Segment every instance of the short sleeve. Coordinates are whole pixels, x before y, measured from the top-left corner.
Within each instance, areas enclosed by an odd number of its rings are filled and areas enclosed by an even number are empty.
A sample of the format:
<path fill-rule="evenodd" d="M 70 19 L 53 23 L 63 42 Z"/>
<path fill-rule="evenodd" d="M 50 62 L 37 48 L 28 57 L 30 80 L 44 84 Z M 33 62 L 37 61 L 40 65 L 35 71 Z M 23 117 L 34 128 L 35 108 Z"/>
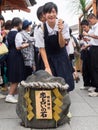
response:
<path fill-rule="evenodd" d="M 21 46 L 23 42 L 22 35 L 19 33 L 17 33 L 15 39 L 15 43 L 16 47 L 21 47 Z"/>
<path fill-rule="evenodd" d="M 38 27 L 37 25 L 34 30 L 34 38 L 38 37 L 37 36 L 37 33 Z"/>
<path fill-rule="evenodd" d="M 64 21 L 64 28 L 62 32 L 64 39 L 70 39 L 69 29 L 68 24 L 67 25 Z"/>
<path fill-rule="evenodd" d="M 35 41 L 35 46 L 39 48 L 44 48 L 45 47 L 44 40 L 44 35 L 43 31 L 41 27 L 37 28 L 35 31 L 35 36 L 34 34 L 35 39 L 36 43 Z"/>

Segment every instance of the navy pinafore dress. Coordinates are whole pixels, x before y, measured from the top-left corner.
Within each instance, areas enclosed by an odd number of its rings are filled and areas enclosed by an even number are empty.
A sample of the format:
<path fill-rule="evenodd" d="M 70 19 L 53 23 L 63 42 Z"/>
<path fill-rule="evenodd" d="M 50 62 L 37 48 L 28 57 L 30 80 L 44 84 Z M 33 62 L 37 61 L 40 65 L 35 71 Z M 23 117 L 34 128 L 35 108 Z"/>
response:
<path fill-rule="evenodd" d="M 68 91 L 72 91 L 74 88 L 74 81 L 71 69 L 70 63 L 68 57 L 67 52 L 65 47 L 61 48 L 59 44 L 58 37 L 58 31 L 56 34 L 52 35 L 48 35 L 48 32 L 46 24 L 44 24 L 44 32 L 45 48 L 49 64 L 52 72 L 54 76 L 58 76 L 64 78 L 66 82 L 69 86 L 69 87 Z"/>
<path fill-rule="evenodd" d="M 15 44 L 15 39 L 17 32 L 18 31 L 10 31 L 7 38 L 9 51 L 8 56 L 7 62 L 8 68 L 8 81 L 13 83 L 17 83 L 22 81 L 23 79 L 24 81 L 24 62 L 23 57 L 21 51 L 22 50 L 17 50 Z"/>

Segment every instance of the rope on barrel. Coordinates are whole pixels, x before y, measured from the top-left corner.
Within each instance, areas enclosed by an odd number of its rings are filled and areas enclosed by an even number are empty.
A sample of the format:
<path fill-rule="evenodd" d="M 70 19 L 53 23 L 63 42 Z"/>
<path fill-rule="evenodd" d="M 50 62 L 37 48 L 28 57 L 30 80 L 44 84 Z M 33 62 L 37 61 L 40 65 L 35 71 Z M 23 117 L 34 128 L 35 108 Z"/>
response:
<path fill-rule="evenodd" d="M 43 83 L 45 82 L 38 82 L 40 81 L 36 82 L 32 82 L 26 83 L 25 81 L 21 81 L 21 85 L 25 87 L 39 88 L 45 88 L 43 89 L 47 88 L 45 89 L 51 89 L 58 88 L 62 90 L 67 90 L 69 86 L 68 84 L 62 85 L 61 83 L 55 82 L 49 82 Z"/>

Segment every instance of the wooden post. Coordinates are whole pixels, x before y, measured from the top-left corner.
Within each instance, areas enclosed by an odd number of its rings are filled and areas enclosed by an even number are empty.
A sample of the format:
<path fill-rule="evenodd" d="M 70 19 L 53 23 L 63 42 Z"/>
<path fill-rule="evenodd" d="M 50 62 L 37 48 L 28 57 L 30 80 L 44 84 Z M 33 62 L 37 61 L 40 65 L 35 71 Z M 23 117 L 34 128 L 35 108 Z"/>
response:
<path fill-rule="evenodd" d="M 97 14 L 97 4 L 96 0 L 93 0 L 93 12 L 96 16 Z"/>
<path fill-rule="evenodd" d="M 98 0 L 96 2 L 96 7 L 97 19 L 98 17 Z"/>

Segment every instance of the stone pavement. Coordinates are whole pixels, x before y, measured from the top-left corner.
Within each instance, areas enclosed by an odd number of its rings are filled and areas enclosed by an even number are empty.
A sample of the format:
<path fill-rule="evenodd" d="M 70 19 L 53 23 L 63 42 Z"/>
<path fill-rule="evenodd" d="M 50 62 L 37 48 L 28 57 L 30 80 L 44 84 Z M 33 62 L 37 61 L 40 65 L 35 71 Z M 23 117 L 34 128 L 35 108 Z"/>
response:
<path fill-rule="evenodd" d="M 71 120 L 70 124 L 66 124 L 56 129 L 57 130 L 98 130 L 98 97 L 88 97 L 88 95 L 87 90 L 80 90 L 79 87 L 82 86 L 83 82 L 82 81 L 82 77 L 81 80 L 77 85 L 76 83 L 76 87 L 74 91 L 70 93 L 71 101 L 72 102 L 70 110 L 73 116 Z M 25 128 L 20 126 L 20 119 L 17 117 L 15 108 L 16 106 L 17 105 L 6 103 L 5 104 L 4 100 L 0 100 L 0 130 L 32 130 L 29 128 Z M 31 129 L 34 130 L 36 129 Z"/>

